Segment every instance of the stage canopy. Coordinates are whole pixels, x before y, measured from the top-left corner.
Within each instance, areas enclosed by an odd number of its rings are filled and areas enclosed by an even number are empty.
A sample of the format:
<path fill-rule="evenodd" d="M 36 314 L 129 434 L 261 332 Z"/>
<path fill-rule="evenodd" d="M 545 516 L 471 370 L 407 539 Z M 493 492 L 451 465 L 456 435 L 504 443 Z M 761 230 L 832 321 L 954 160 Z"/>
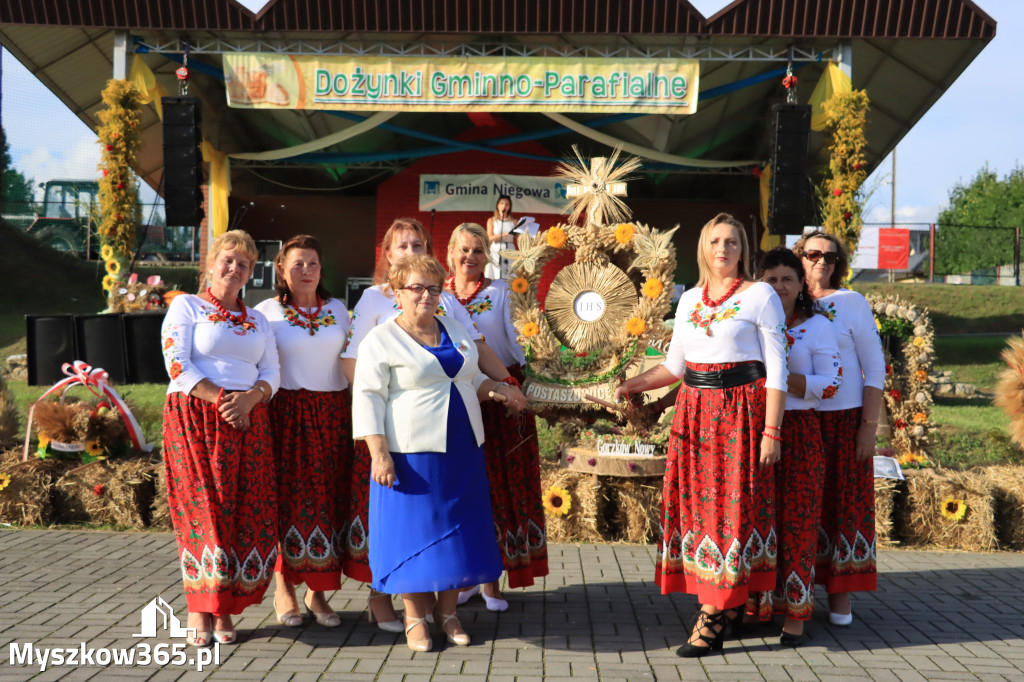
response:
<path fill-rule="evenodd" d="M 551 159 L 565 158 L 574 143 L 587 155 L 604 155 L 615 142 L 645 159 L 643 178 L 630 184 L 631 196 L 657 199 L 750 200 L 756 184 L 749 182 L 753 163 L 768 162 L 770 106 L 786 99 L 782 80 L 788 69 L 798 78 L 797 100 L 805 104 L 829 63 L 835 61 L 872 100 L 867 136 L 870 172 L 994 37 L 997 24 L 970 0 L 737 0 L 712 17 L 705 17 L 683 0 L 345 0 L 246 0 L 37 0 L 0 3 L 0 42 L 90 127 L 97 128 L 103 87 L 116 71 L 129 72 L 137 55 L 168 94 L 179 92 L 175 71 L 188 56 L 190 94 L 202 98 L 202 134 L 218 152 L 248 156 L 231 160 L 234 191 L 240 194 L 282 193 L 291 188 L 335 189 L 344 194 L 371 194 L 379 183 L 420 158 L 473 148 L 494 152 L 495 169 L 503 163 L 502 143 L 532 138 L 549 150 Z M 695 60 L 699 66 L 699 93 L 694 113 L 539 111 L 367 111 L 229 107 L 224 61 L 241 53 L 359 60 L 372 57 L 481 60 L 500 58 L 588 62 L 599 60 Z M 147 105 L 143 118 L 144 150 L 139 171 L 146 182 L 158 189 L 162 173 L 161 128 L 155 105 Z M 489 140 L 485 130 L 498 115 L 522 134 Z M 811 138 L 812 158 L 822 161 L 823 134 Z M 297 156 L 294 149 L 267 159 L 264 152 L 311 143 Z M 269 104 L 285 102 L 271 92 Z"/>

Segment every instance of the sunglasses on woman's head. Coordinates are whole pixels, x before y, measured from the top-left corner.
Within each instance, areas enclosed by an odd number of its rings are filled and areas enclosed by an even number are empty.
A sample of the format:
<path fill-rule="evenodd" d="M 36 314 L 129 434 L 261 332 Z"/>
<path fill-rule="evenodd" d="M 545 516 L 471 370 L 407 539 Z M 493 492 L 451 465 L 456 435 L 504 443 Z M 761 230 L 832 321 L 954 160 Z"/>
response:
<path fill-rule="evenodd" d="M 839 253 L 832 251 L 825 252 L 818 250 L 807 250 L 803 255 L 806 259 L 814 263 L 823 258 L 826 264 L 836 264 L 839 259 Z"/>

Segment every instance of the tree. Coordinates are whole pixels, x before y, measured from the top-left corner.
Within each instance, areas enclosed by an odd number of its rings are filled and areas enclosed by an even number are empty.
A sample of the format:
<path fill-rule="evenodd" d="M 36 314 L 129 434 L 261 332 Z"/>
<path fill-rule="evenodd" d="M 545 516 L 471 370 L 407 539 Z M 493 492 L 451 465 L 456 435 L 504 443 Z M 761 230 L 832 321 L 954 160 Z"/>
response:
<path fill-rule="evenodd" d="M 1024 227 L 1024 168 L 1019 165 L 1001 180 L 986 164 L 969 184 L 956 184 L 949 193 L 949 205 L 938 215 L 938 228 L 936 232 L 935 255 L 936 271 L 947 274 L 966 273 L 981 269 L 991 269 L 1012 263 L 1014 255 L 1012 229 Z"/>
<path fill-rule="evenodd" d="M 1 125 L 0 128 L 0 207 L 25 202 L 33 202 L 33 180 L 27 178 L 13 167 L 5 134 Z"/>

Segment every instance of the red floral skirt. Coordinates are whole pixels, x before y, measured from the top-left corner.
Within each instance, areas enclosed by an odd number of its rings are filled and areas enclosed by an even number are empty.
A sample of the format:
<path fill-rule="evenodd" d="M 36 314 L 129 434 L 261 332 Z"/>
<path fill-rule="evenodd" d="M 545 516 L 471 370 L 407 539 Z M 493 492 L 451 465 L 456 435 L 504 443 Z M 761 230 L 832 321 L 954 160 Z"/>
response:
<path fill-rule="evenodd" d="M 372 574 L 369 566 L 368 547 L 369 527 L 368 523 L 369 501 L 369 491 L 371 472 L 371 458 L 368 447 L 363 439 L 353 442 L 353 456 L 349 481 L 346 543 L 343 571 L 345 575 L 361 582 L 372 583 Z"/>
<path fill-rule="evenodd" d="M 875 591 L 877 582 L 873 464 L 871 459 L 859 462 L 856 458 L 856 436 L 861 422 L 861 407 L 847 410 L 820 412 L 822 435 L 825 451 L 825 476 L 820 528 L 818 532 L 816 582 L 825 585 L 828 593 L 840 593 L 853 591 Z"/>
<path fill-rule="evenodd" d="M 353 453 L 351 431 L 351 400 L 347 391 L 323 392 L 304 390 L 280 390 L 270 404 L 270 415 L 277 449 L 280 553 L 275 569 L 283 573 L 286 580 L 294 584 L 306 583 L 310 589 L 319 591 L 340 589 L 340 575 L 345 553 L 345 526 L 349 511 L 348 500 Z"/>
<path fill-rule="evenodd" d="M 663 492 L 662 524 L 655 578 L 663 593 L 685 592 L 697 595 L 698 602 L 721 608 L 734 608 L 745 603 L 750 592 L 775 589 L 777 540 L 774 525 L 774 471 L 759 468 L 761 434 L 764 429 L 766 402 L 765 380 L 725 389 L 698 389 L 682 385 L 676 400 L 676 411 L 669 443 Z M 740 363 L 686 363 L 692 369 L 702 371 L 728 369 Z"/>
<path fill-rule="evenodd" d="M 486 439 L 484 445 L 486 469 L 490 485 L 492 507 L 498 543 L 508 575 L 509 588 L 527 587 L 534 584 L 534 579 L 548 575 L 548 565 L 545 523 L 540 486 L 539 451 L 535 418 L 531 413 L 508 415 L 505 406 L 492 400 L 480 403 Z M 508 368 L 510 373 L 521 378 L 518 367 Z"/>
<path fill-rule="evenodd" d="M 769 621 L 773 613 L 797 620 L 810 620 L 813 610 L 813 606 L 816 548 L 824 472 L 824 457 L 820 431 L 820 413 L 814 410 L 794 410 L 785 412 L 782 433 L 783 442 L 781 460 L 775 466 L 776 526 L 779 536 L 778 573 L 774 592 L 762 592 L 748 603 L 748 613 L 757 613 L 761 620 Z"/>
<path fill-rule="evenodd" d="M 207 612 L 216 615 L 240 614 L 247 606 L 260 603 L 271 579 L 278 552 L 276 466 L 267 409 L 260 403 L 250 413 L 251 426 L 245 431 L 236 430 L 221 419 L 215 404 L 176 392 L 166 396 L 163 424 L 163 447 L 170 511 L 176 536 L 187 604 L 190 612 Z"/>

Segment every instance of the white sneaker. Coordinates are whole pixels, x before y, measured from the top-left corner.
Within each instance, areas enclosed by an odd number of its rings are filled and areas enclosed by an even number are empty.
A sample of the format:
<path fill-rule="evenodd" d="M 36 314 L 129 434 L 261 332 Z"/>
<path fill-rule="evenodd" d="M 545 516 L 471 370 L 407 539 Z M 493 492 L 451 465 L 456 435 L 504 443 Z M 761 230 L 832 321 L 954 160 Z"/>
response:
<path fill-rule="evenodd" d="M 476 585 L 471 588 L 466 590 L 460 591 L 458 595 L 457 602 L 458 605 L 462 605 L 466 603 L 471 598 L 480 592 L 480 585 Z"/>

